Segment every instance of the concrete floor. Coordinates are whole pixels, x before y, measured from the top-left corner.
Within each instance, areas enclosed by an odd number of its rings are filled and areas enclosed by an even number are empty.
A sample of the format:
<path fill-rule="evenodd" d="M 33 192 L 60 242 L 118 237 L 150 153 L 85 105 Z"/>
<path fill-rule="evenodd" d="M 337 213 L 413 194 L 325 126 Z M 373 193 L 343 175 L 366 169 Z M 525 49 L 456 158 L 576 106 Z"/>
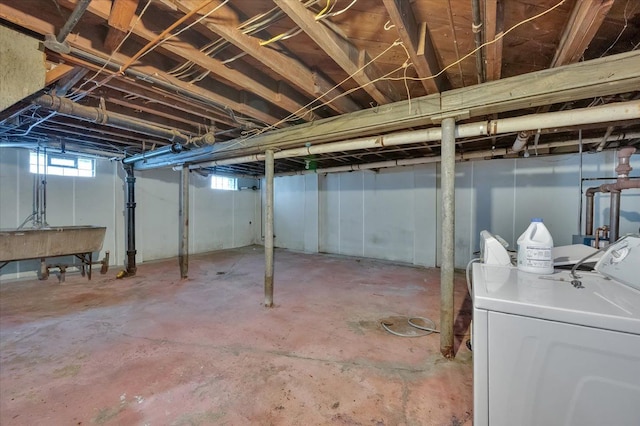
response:
<path fill-rule="evenodd" d="M 471 312 L 463 274 L 456 274 L 456 359 L 451 362 L 440 357 L 438 334 L 416 338 L 395 337 L 380 328 L 380 319 L 409 315 L 426 316 L 439 323 L 439 271 L 354 258 L 276 251 L 274 309 L 263 308 L 263 248 L 255 246 L 190 257 L 189 279 L 181 282 L 176 259 L 140 265 L 136 278 L 115 280 L 115 269 L 104 276 L 95 273 L 92 281 L 70 273 L 60 285 L 54 275 L 47 281 L 24 281 L 0 285 L 0 425 L 301 425 L 455 425 L 472 424 L 472 354 L 465 346 Z"/>

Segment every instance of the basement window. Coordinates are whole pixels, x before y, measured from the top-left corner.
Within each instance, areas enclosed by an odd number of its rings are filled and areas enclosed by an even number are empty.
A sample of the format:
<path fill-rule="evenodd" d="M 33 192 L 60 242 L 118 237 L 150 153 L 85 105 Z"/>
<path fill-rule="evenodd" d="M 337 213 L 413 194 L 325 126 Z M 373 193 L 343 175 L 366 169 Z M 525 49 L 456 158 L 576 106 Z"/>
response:
<path fill-rule="evenodd" d="M 237 179 L 235 178 L 222 176 L 212 175 L 211 178 L 211 189 L 228 190 L 237 190 Z"/>
<path fill-rule="evenodd" d="M 66 176 L 87 177 L 95 177 L 95 159 L 79 157 L 67 154 L 49 154 L 30 152 L 30 172 L 35 174 L 39 172 L 40 174 Z"/>

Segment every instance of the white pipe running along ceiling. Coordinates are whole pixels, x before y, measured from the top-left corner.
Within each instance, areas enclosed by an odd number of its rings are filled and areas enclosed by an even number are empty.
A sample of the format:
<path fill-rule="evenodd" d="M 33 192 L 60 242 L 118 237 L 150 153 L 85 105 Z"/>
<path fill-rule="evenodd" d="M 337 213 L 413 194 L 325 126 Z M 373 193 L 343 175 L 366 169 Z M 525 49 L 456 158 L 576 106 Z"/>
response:
<path fill-rule="evenodd" d="M 427 164 L 440 162 L 440 156 L 431 156 L 418 158 L 391 160 L 378 162 L 331 167 L 329 168 L 320 168 L 313 170 L 306 170 L 294 172 L 287 172 L 275 174 L 277 177 L 298 175 L 343 172 L 362 170 L 370 170 L 394 167 Z M 508 148 L 499 148 L 495 149 L 456 154 L 456 161 L 462 161 L 488 157 L 503 156 L 514 152 Z M 538 144 L 537 148 L 540 149 L 579 145 L 580 140 L 572 140 Z M 631 133 L 621 134 L 616 137 L 611 137 L 606 141 L 611 142 L 640 138 L 640 132 L 636 133 Z M 594 144 L 600 142 L 602 137 L 582 139 L 582 143 L 586 145 Z"/>
<path fill-rule="evenodd" d="M 559 127 L 566 127 L 608 122 L 640 119 L 640 101 L 631 101 L 586 108 L 537 114 L 456 125 L 456 139 L 481 136 L 492 136 L 502 134 Z M 443 132 L 439 126 L 427 129 L 401 132 L 384 135 L 302 147 L 282 150 L 275 153 L 274 158 L 279 159 L 331 153 L 393 146 L 441 140 Z M 190 169 L 264 161 L 265 154 L 250 155 L 220 160 L 216 160 L 190 165 Z"/>

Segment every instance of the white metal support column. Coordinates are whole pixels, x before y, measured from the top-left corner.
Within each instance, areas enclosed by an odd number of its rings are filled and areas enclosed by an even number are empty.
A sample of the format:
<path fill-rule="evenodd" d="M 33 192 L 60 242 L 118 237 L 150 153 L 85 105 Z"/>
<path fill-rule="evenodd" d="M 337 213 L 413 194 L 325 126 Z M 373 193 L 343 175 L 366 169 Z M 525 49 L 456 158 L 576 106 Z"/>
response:
<path fill-rule="evenodd" d="M 182 279 L 186 279 L 188 276 L 188 266 L 189 228 L 189 167 L 185 164 L 181 169 L 181 174 L 179 198 L 179 257 L 180 275 Z"/>
<path fill-rule="evenodd" d="M 266 191 L 266 203 L 265 236 L 264 251 L 265 249 L 265 307 L 273 307 L 273 288 L 274 266 L 274 150 L 266 150 L 265 155 L 265 169 Z"/>
<path fill-rule="evenodd" d="M 443 356 L 450 359 L 455 356 L 453 344 L 454 300 L 454 248 L 455 202 L 455 118 L 445 118 L 442 122 L 441 167 L 441 189 L 442 199 L 441 206 L 442 234 L 441 291 L 440 316 L 440 349 Z"/>

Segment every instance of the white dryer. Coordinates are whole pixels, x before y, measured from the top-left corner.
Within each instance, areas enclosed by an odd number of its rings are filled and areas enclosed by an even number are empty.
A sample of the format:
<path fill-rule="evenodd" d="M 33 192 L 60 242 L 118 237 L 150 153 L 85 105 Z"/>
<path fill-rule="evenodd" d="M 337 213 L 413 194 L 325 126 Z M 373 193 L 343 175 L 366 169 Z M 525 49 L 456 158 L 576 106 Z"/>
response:
<path fill-rule="evenodd" d="M 474 425 L 508 426 L 595 425 L 640 425 L 640 291 L 595 273 L 580 272 L 583 289 L 571 285 L 572 278 L 569 271 L 557 271 L 550 275 L 538 275 L 518 271 L 516 267 L 475 263 L 473 269 Z"/>

